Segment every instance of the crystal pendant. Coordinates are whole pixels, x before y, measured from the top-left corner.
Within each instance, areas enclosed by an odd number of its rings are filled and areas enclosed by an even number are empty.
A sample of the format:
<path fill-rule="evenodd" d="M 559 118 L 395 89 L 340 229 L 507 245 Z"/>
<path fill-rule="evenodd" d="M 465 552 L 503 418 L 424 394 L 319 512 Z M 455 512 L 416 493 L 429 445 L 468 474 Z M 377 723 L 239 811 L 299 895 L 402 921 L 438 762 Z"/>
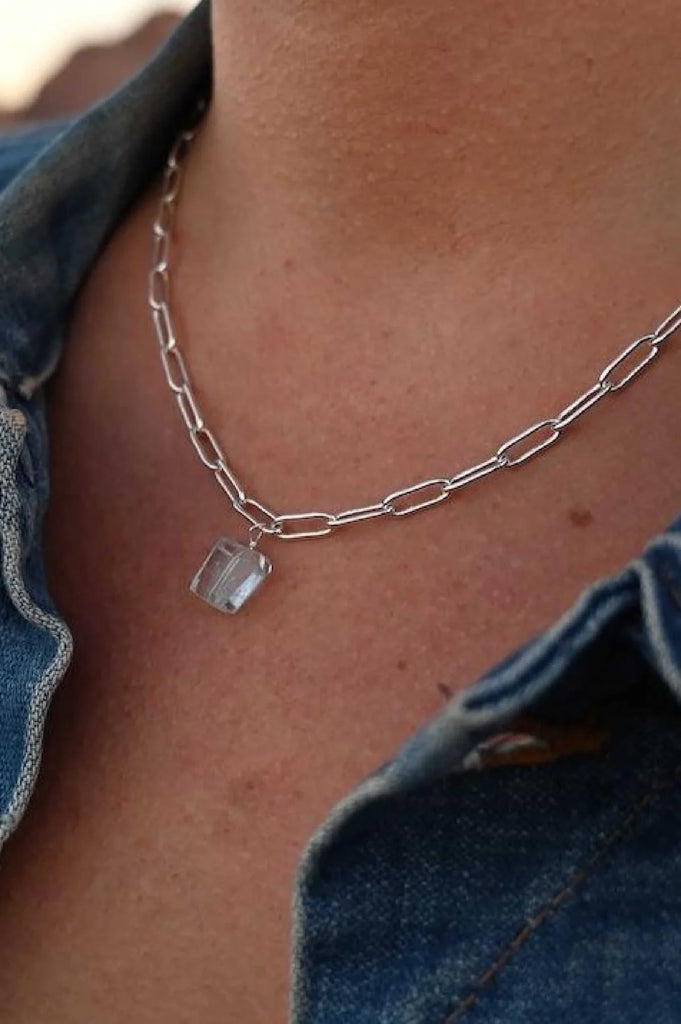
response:
<path fill-rule="evenodd" d="M 256 548 L 239 542 L 229 537 L 222 537 L 215 544 L 190 584 L 191 591 L 218 610 L 224 612 L 235 613 L 257 589 L 272 570 L 272 562 Z"/>

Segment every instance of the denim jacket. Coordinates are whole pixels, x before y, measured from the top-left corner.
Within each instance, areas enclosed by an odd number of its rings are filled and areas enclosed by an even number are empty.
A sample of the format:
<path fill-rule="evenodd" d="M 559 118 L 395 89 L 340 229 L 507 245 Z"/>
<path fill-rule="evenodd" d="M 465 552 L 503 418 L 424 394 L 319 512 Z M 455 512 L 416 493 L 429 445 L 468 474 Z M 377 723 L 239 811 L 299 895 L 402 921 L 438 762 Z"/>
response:
<path fill-rule="evenodd" d="M 681 1019 L 681 835 L 681 538 L 681 514 L 615 575 L 593 581 L 554 624 L 511 652 L 465 690 L 335 806 L 309 839 L 301 856 L 292 899 L 291 1024 L 449 1024 L 468 1019 L 486 1024 L 544 1024 L 558 1020 L 595 1024 L 677 1024 Z M 44 385 L 58 361 L 71 301 L 111 230 L 162 163 L 184 117 L 211 81 L 209 0 L 201 1 L 139 72 L 79 117 L 18 130 L 0 139 L 0 800 L 0 847 L 22 820 L 39 769 L 44 721 L 55 689 L 70 665 L 71 632 L 48 594 L 42 562 L 41 523 L 49 492 Z"/>

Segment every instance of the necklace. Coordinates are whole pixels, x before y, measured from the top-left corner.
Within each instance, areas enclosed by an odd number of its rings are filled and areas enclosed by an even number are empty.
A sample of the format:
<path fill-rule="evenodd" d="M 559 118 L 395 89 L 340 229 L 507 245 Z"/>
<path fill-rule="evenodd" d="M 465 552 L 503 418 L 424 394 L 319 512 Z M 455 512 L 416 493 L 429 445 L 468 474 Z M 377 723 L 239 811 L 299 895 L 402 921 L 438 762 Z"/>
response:
<path fill-rule="evenodd" d="M 264 534 L 282 540 L 318 538 L 359 522 L 384 516 L 404 516 L 433 507 L 478 480 L 502 469 L 516 468 L 557 442 L 569 426 L 605 397 L 618 392 L 644 370 L 659 353 L 664 343 L 681 325 L 681 305 L 675 308 L 652 332 L 636 338 L 603 368 L 594 383 L 554 416 L 539 421 L 502 443 L 490 457 L 449 477 L 422 480 L 388 494 L 376 503 L 335 512 L 309 511 L 278 514 L 248 494 L 204 418 L 189 376 L 187 365 L 178 344 L 170 311 L 169 255 L 173 221 L 181 180 L 184 160 L 197 129 L 197 123 L 179 133 L 167 156 L 157 214 L 153 224 L 152 258 L 148 284 L 148 300 L 167 384 L 174 397 L 198 458 L 209 469 L 237 512 L 249 523 L 247 544 L 225 535 L 216 542 L 189 585 L 191 590 L 218 610 L 233 613 L 238 611 L 272 571 L 272 561 L 256 547 Z M 206 108 L 206 101 L 198 102 L 197 120 Z"/>

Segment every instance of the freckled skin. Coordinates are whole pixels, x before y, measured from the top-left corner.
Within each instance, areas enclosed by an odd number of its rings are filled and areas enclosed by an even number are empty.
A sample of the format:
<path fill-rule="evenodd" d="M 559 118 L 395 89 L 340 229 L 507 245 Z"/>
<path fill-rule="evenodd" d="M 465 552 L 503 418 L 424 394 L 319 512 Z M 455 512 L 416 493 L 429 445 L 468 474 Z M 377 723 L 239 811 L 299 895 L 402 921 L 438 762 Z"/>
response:
<path fill-rule="evenodd" d="M 233 189 L 225 177 L 243 173 L 253 198 L 278 192 L 290 209 L 303 203 L 305 221 L 315 220 L 320 239 L 351 251 L 368 245 L 408 259 L 426 251 L 439 260 L 463 256 L 479 243 L 505 245 L 509 209 L 513 210 L 515 244 L 535 244 L 573 212 L 583 217 L 605 203 L 617 215 L 642 202 L 658 203 L 662 186 L 670 203 L 679 183 L 660 173 L 675 140 L 675 122 L 656 111 L 666 88 L 665 75 L 649 75 L 649 67 L 667 67 L 670 35 L 681 27 L 679 10 L 661 2 L 629 11 L 616 33 L 608 5 L 551 4 L 550 12 L 532 11 L 532 32 L 526 32 L 527 11 L 510 14 L 503 0 L 390 4 L 352 2 L 321 4 L 292 11 L 290 0 L 279 0 L 265 6 L 240 1 L 214 5 L 215 59 L 225 72 L 225 88 L 215 118 L 240 124 L 239 150 L 224 154 L 218 211 Z M 620 108 L 617 131 L 608 119 L 603 97 L 615 97 Z M 646 154 L 630 142 L 647 125 Z M 646 177 L 651 190 L 638 187 Z"/>

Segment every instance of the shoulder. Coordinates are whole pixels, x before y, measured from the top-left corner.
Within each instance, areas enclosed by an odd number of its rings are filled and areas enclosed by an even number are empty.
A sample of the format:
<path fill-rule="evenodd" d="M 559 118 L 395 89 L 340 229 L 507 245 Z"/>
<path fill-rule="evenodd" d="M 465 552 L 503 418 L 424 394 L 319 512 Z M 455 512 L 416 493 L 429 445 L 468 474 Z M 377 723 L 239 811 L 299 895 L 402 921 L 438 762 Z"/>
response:
<path fill-rule="evenodd" d="M 0 192 L 31 163 L 33 159 L 66 129 L 72 124 L 75 118 L 62 118 L 39 123 L 15 126 L 0 132 Z"/>

